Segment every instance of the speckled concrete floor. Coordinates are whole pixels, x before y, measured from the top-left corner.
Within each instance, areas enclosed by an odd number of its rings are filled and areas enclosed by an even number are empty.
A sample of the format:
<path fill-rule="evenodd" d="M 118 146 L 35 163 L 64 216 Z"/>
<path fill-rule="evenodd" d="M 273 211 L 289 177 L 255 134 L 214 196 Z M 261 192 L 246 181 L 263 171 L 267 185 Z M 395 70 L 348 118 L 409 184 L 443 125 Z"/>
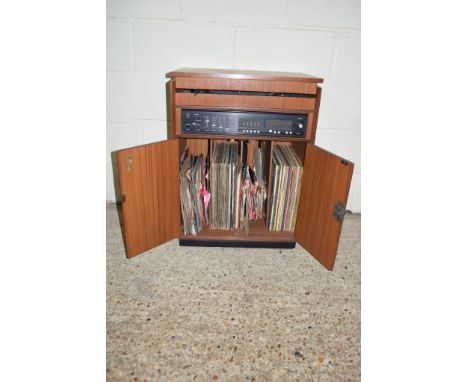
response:
<path fill-rule="evenodd" d="M 354 381 L 360 380 L 360 216 L 346 216 L 334 272 L 329 272 L 297 244 L 294 250 L 179 247 L 176 239 L 131 260 L 126 260 L 116 207 L 110 203 L 107 207 L 107 380 L 112 381 Z"/>

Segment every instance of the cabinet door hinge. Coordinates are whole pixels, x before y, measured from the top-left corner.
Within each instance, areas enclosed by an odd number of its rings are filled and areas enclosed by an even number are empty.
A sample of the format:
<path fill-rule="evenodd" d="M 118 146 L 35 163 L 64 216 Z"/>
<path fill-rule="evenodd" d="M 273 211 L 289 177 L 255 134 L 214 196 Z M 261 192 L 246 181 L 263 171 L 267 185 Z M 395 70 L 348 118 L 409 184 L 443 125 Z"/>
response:
<path fill-rule="evenodd" d="M 121 200 L 122 204 L 126 202 L 126 195 L 125 194 L 121 194 Z"/>
<path fill-rule="evenodd" d="M 132 154 L 128 154 L 127 157 L 127 170 L 130 171 L 132 170 L 133 165 L 132 158 Z"/>

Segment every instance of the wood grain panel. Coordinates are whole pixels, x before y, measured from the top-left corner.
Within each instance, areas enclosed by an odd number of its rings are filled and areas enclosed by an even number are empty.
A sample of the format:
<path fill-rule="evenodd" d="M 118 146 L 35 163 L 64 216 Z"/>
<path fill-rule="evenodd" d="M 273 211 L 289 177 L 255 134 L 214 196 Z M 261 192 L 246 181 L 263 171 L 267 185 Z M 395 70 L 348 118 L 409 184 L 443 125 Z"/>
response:
<path fill-rule="evenodd" d="M 315 94 L 317 88 L 317 84 L 308 82 L 280 81 L 250 80 L 246 80 L 219 78 L 182 77 L 176 77 L 176 87 L 180 89 L 193 89 L 216 90 L 254 91 L 257 92 L 278 92 L 306 94 Z"/>
<path fill-rule="evenodd" d="M 315 133 L 313 130 L 313 125 L 315 118 L 316 113 L 315 111 L 313 112 L 308 113 L 308 120 L 307 127 L 306 138 L 310 141 L 312 137 L 315 137 Z M 315 110 L 316 110 L 318 106 L 317 102 L 319 102 L 316 99 Z M 312 143 L 314 143 L 313 140 Z"/>
<path fill-rule="evenodd" d="M 208 154 L 208 139 L 187 139 L 186 142 L 188 149 L 189 154 L 193 155 L 197 155 L 204 154 L 206 157 Z"/>
<path fill-rule="evenodd" d="M 170 97 L 169 102 L 170 110 L 171 132 L 171 137 L 168 138 L 173 138 L 177 135 L 178 131 L 176 130 L 176 126 L 179 125 L 180 127 L 180 112 L 179 114 L 179 118 L 177 118 L 177 110 L 175 106 L 176 83 L 176 81 L 175 80 L 171 80 L 169 85 L 170 87 Z"/>
<path fill-rule="evenodd" d="M 315 111 L 312 116 L 314 118 L 309 118 L 308 130 L 307 134 L 309 139 L 311 139 L 312 143 L 315 143 L 316 134 L 318 121 L 321 98 L 322 91 L 321 87 L 318 87 L 317 91 L 316 100 Z"/>
<path fill-rule="evenodd" d="M 180 235 L 179 239 L 198 240 L 223 240 L 246 241 L 257 241 L 280 242 L 295 242 L 294 235 L 292 232 L 275 231 L 270 231 L 266 228 L 264 219 L 260 219 L 249 223 L 249 232 L 247 233 L 244 229 L 240 228 L 235 230 L 220 230 L 208 229 L 205 225 L 202 229 L 196 236 L 188 235 Z"/>
<path fill-rule="evenodd" d="M 235 139 L 238 140 L 251 140 L 255 139 L 265 141 L 280 141 L 299 142 L 310 141 L 306 138 L 288 138 L 285 136 L 261 136 L 261 137 L 249 135 L 214 135 L 197 133 L 193 134 L 188 133 L 184 133 L 178 136 L 188 139 L 192 138 L 197 139 L 202 138 L 206 138 L 210 139 L 216 137 L 221 138 L 221 137 L 225 140 Z"/>
<path fill-rule="evenodd" d="M 291 145 L 295 152 L 298 156 L 302 164 L 304 164 L 305 160 L 305 156 L 307 145 L 307 143 L 305 142 L 291 142 Z"/>
<path fill-rule="evenodd" d="M 307 111 L 296 109 L 286 109 L 264 108 L 244 106 L 240 107 L 240 106 L 235 108 L 236 111 L 246 111 L 246 112 L 250 111 L 267 112 L 275 113 L 298 114 L 304 114 L 308 112 L 314 112 L 309 110 Z M 221 111 L 232 110 L 228 107 L 224 106 L 209 106 L 209 107 L 201 105 L 191 105 L 189 109 L 200 110 L 204 110 Z M 183 106 L 177 106 L 177 110 L 181 110 Z"/>
<path fill-rule="evenodd" d="M 178 176 L 179 160 L 179 143 L 177 139 L 170 140 L 123 150 L 117 152 L 120 186 L 123 197 L 123 208 L 125 239 L 126 251 L 129 258 L 144 252 L 156 246 L 178 237 L 180 232 L 179 180 Z"/>
<path fill-rule="evenodd" d="M 182 68 L 166 74 L 166 77 L 174 78 L 175 77 L 208 77 L 236 79 L 249 79 L 275 81 L 291 81 L 304 82 L 319 83 L 323 82 L 323 79 L 303 73 L 287 72 L 260 71 L 252 70 L 220 69 Z"/>
<path fill-rule="evenodd" d="M 314 109 L 316 100 L 312 98 L 276 97 L 272 96 L 228 95 L 204 94 L 182 93 L 176 93 L 176 103 L 177 107 L 190 106 L 196 106 L 217 107 L 222 106 L 230 109 L 240 107 L 265 108 L 303 110 L 310 111 Z"/>
<path fill-rule="evenodd" d="M 255 167 L 254 166 L 254 154 L 256 149 L 258 149 L 259 145 L 259 141 L 257 140 L 251 140 L 247 141 L 247 165 L 251 168 Z"/>
<path fill-rule="evenodd" d="M 307 148 L 295 232 L 295 239 L 322 264 L 331 271 L 334 265 L 343 221 L 337 221 L 334 216 L 335 203 L 339 201 L 346 205 L 354 164 L 348 161 L 309 143 Z"/>
<path fill-rule="evenodd" d="M 174 118 L 175 122 L 173 126 L 172 125 L 172 130 L 175 134 L 173 137 L 179 136 L 181 133 L 181 108 L 175 107 L 175 95 L 174 97 L 174 108 L 173 106 L 174 114 Z"/>

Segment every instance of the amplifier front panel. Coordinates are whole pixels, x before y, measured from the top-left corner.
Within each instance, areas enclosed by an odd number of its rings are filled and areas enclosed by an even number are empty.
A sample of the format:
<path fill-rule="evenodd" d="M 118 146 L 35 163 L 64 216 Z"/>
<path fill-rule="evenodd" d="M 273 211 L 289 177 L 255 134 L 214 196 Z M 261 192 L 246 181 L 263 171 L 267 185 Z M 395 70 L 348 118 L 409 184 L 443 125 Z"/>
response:
<path fill-rule="evenodd" d="M 302 114 L 269 113 L 255 112 L 227 111 L 213 111 L 203 110 L 181 109 L 181 132 L 185 135 L 215 135 L 269 137 L 302 138 L 306 137 L 308 122 L 308 114 Z"/>

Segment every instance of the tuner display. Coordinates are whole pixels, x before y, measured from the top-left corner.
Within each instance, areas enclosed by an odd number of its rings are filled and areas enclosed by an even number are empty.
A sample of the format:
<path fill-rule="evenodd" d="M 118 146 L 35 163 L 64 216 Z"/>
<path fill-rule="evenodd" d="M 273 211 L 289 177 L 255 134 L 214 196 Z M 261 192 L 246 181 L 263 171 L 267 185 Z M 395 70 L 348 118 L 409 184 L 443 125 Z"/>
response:
<path fill-rule="evenodd" d="M 222 111 L 192 110 L 186 109 L 182 109 L 182 116 L 181 121 L 183 135 L 199 134 L 234 135 L 268 137 L 281 136 L 291 138 L 305 138 L 307 130 L 308 118 L 307 114 L 264 113 L 258 112 Z"/>
<path fill-rule="evenodd" d="M 291 120 L 279 119 L 268 119 L 270 120 L 266 120 L 266 125 L 268 129 L 291 129 L 292 127 L 292 122 Z"/>

